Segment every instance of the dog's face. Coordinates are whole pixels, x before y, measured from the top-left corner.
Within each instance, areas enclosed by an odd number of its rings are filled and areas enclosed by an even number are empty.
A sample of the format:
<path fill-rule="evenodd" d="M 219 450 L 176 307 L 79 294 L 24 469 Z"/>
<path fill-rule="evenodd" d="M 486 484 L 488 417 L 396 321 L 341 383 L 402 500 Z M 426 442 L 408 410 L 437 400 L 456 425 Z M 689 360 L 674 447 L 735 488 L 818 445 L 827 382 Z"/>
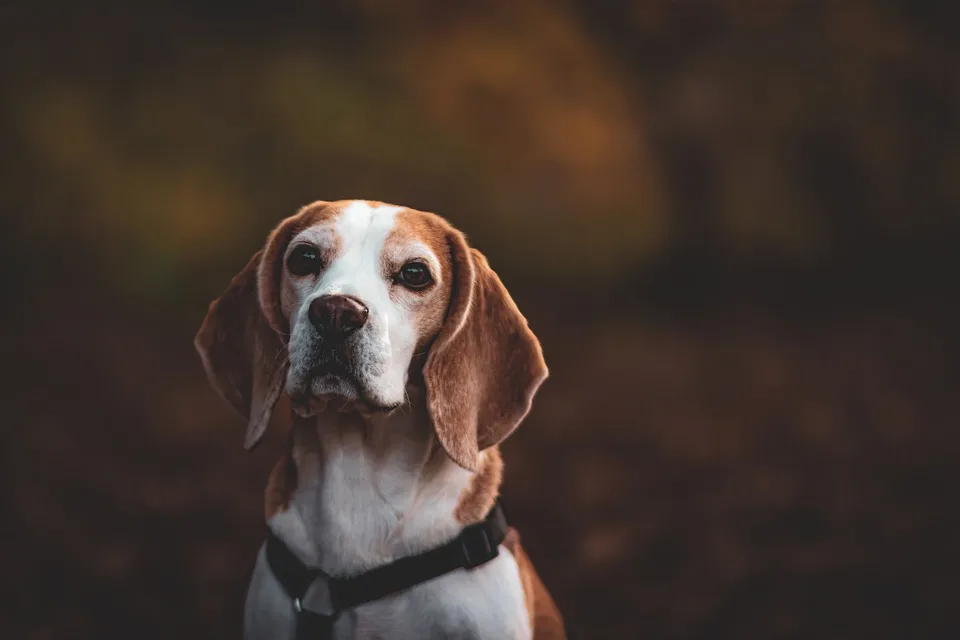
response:
<path fill-rule="evenodd" d="M 521 422 L 547 373 L 539 343 L 502 284 L 481 253 L 469 248 L 462 234 L 434 214 L 372 201 L 315 202 L 281 223 L 221 297 L 212 303 L 195 342 L 213 386 L 248 420 L 247 447 L 255 446 L 262 436 L 276 401 L 285 389 L 301 416 L 333 410 L 386 411 L 404 404 L 411 377 L 424 386 L 427 410 L 440 443 L 454 462 L 475 470 L 479 451 L 502 440 Z"/>
<path fill-rule="evenodd" d="M 355 403 L 373 410 L 395 408 L 403 403 L 411 360 L 439 333 L 449 302 L 452 269 L 443 230 L 432 218 L 424 213 L 387 205 L 356 201 L 348 203 L 320 204 L 304 212 L 306 226 L 293 235 L 283 253 L 279 292 L 280 311 L 289 329 L 289 369 L 285 388 L 300 413 L 321 411 L 330 406 L 348 407 Z"/>

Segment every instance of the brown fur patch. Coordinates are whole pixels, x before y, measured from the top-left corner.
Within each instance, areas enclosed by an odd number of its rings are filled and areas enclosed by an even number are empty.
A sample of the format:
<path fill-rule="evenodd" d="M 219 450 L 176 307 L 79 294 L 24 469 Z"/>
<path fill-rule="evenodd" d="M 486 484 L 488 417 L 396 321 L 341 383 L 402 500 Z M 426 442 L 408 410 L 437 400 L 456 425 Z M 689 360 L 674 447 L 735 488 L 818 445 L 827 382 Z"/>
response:
<path fill-rule="evenodd" d="M 304 207 L 296 214 L 282 221 L 269 236 L 266 242 L 259 274 L 258 296 L 264 314 L 273 329 L 280 334 L 285 336 L 289 335 L 289 322 L 282 312 L 280 290 L 283 277 L 283 258 L 290 242 L 297 234 L 310 227 L 332 221 L 347 202 L 332 202 L 318 201 Z"/>
<path fill-rule="evenodd" d="M 428 246 L 440 263 L 440 273 L 434 275 L 438 282 L 439 291 L 431 295 L 431 302 L 418 311 L 416 319 L 418 340 L 415 350 L 416 354 L 423 352 L 435 338 L 442 326 L 448 309 L 453 282 L 453 270 L 446 239 L 449 225 L 441 218 L 433 214 L 405 208 L 396 215 L 394 228 L 386 240 L 385 248 L 402 243 L 419 242 Z M 383 265 L 385 270 L 390 271 L 403 265 Z"/>
<path fill-rule="evenodd" d="M 563 619 L 556 605 L 536 571 L 532 563 L 520 544 L 520 535 L 515 529 L 511 528 L 503 544 L 514 557 L 517 563 L 520 576 L 534 640 L 565 640 L 566 634 Z"/>
<path fill-rule="evenodd" d="M 478 452 L 501 441 L 517 427 L 529 410 L 535 393 L 548 374 L 539 342 L 504 286 L 481 253 L 468 247 L 462 234 L 447 225 L 447 240 L 454 280 L 447 318 L 429 353 L 423 373 L 428 397 L 427 403 L 439 440 L 450 457 L 461 466 L 470 470 L 477 470 Z"/>
<path fill-rule="evenodd" d="M 274 466 L 269 475 L 265 492 L 265 518 L 268 522 L 273 516 L 287 509 L 297 486 L 297 470 L 291 448 L 283 455 Z M 292 433 L 291 435 L 291 446 L 292 448 Z"/>
<path fill-rule="evenodd" d="M 493 506 L 498 494 L 502 479 L 502 458 L 498 447 L 494 446 L 483 451 L 480 457 L 480 467 L 460 496 L 460 500 L 455 515 L 459 522 L 466 524 L 477 522 L 483 519 Z"/>
<path fill-rule="evenodd" d="M 245 442 L 248 449 L 258 443 L 269 420 L 273 407 L 281 393 L 286 371 L 285 344 L 268 324 L 261 311 L 257 296 L 257 277 L 263 252 L 258 251 L 230 284 L 225 292 L 212 303 L 194 341 L 212 385 L 248 423 Z"/>

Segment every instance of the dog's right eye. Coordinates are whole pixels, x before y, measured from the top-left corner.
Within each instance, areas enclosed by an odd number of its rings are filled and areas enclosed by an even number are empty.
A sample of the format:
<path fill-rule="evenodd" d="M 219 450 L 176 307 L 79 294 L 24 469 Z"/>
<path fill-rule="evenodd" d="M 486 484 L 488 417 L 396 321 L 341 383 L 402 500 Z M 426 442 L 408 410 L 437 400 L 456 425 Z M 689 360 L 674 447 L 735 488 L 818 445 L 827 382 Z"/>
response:
<path fill-rule="evenodd" d="M 287 259 L 287 267 L 291 273 L 297 276 L 305 276 L 309 274 L 318 274 L 322 269 L 322 262 L 320 258 L 319 251 L 316 247 L 306 244 L 301 244 L 294 248 L 290 253 Z"/>

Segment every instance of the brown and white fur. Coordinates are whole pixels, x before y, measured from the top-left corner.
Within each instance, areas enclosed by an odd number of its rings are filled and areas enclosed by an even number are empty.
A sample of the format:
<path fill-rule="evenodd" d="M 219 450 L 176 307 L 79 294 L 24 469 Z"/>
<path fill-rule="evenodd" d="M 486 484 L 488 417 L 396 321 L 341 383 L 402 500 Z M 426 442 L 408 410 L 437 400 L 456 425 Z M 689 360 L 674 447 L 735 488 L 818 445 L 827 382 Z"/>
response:
<path fill-rule="evenodd" d="M 482 520 L 499 493 L 502 463 L 498 446 L 522 421 L 547 371 L 537 339 L 483 255 L 468 246 L 463 235 L 437 215 L 373 201 L 315 202 L 282 222 L 209 311 L 195 341 L 212 384 L 248 421 L 246 447 L 252 448 L 261 440 L 276 401 L 286 391 L 294 409 L 287 453 L 270 474 L 266 495 L 267 525 L 307 564 L 335 576 L 350 576 L 452 540 L 465 525 Z M 457 570 L 397 594 L 342 612 L 335 625 L 334 638 L 564 638 L 564 627 L 559 613 L 512 530 L 496 559 L 471 570 Z M 248 592 L 243 629 L 247 640 L 294 638 L 294 607 L 271 573 L 261 548 Z M 346 296 L 365 307 L 363 326 L 332 346 L 310 314 L 311 303 L 324 296 Z M 316 251 L 317 271 L 298 276 L 287 260 L 303 244 Z M 412 261 L 426 268 L 431 282 L 425 287 L 407 287 L 398 273 Z"/>

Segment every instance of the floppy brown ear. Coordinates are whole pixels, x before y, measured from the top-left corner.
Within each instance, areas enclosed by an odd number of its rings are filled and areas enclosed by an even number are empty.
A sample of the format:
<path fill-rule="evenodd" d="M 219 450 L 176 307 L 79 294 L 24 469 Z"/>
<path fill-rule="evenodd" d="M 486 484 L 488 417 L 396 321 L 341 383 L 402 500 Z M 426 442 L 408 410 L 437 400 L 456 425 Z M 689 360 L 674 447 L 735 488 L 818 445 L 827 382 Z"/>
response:
<path fill-rule="evenodd" d="M 450 304 L 447 317 L 430 351 L 424 369 L 428 408 L 441 446 L 456 463 L 469 470 L 476 470 L 480 451 L 503 440 L 516 428 L 529 411 L 534 394 L 548 374 L 539 342 L 507 291 L 482 254 L 468 247 L 461 233 L 451 230 L 448 239 L 454 273 Z"/>
<path fill-rule="evenodd" d="M 256 253 L 240 273 L 234 277 L 226 291 L 212 303 L 194 342 L 202 360 L 211 384 L 248 422 L 244 446 L 249 450 L 254 448 L 262 438 L 285 382 L 288 361 L 286 345 L 264 316 L 259 297 L 258 273 L 264 250 Z"/>

